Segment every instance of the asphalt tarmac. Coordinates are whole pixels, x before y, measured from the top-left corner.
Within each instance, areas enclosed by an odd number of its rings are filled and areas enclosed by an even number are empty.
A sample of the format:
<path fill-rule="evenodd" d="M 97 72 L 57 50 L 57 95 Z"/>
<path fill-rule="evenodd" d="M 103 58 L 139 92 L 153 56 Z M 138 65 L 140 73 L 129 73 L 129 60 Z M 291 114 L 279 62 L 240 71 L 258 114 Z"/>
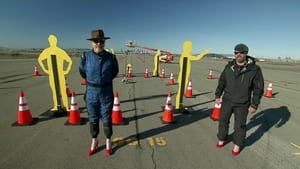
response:
<path fill-rule="evenodd" d="M 78 71 L 79 58 L 74 56 L 72 69 L 67 79 L 70 90 L 76 92 L 76 101 L 81 111 L 82 125 L 65 125 L 68 116 L 58 117 L 48 116 L 46 112 L 52 107 L 52 95 L 48 81 L 48 76 L 37 66 L 41 76 L 33 76 L 34 65 L 38 65 L 37 60 L 33 58 L 23 59 L 0 59 L 0 134 L 0 169 L 7 169 L 137 169 L 225 169 L 229 168 L 240 169 L 293 169 L 300 168 L 300 116 L 299 111 L 300 79 L 300 65 L 285 63 L 258 62 L 262 69 L 265 81 L 265 91 L 270 81 L 273 85 L 272 90 L 273 94 L 272 98 L 263 97 L 257 113 L 248 116 L 247 127 L 247 135 L 245 146 L 237 157 L 231 156 L 231 150 L 233 146 L 232 139 L 221 149 L 215 148 L 218 122 L 209 118 L 214 106 L 214 94 L 220 74 L 228 60 L 209 58 L 205 58 L 199 61 L 192 61 L 191 74 L 193 98 L 183 98 L 183 103 L 189 110 L 189 114 L 174 113 L 175 123 L 171 124 L 163 124 L 161 121 L 168 92 L 172 92 L 172 103 L 175 107 L 175 99 L 178 88 L 177 79 L 179 68 L 177 56 L 172 63 L 162 63 L 161 67 L 165 68 L 167 78 L 152 77 L 153 63 L 153 54 L 118 54 L 120 73 L 114 81 L 114 91 L 119 93 L 120 108 L 124 119 L 124 124 L 113 126 L 113 154 L 108 157 L 104 154 L 104 146 L 105 140 L 101 123 L 99 136 L 100 147 L 92 157 L 87 155 L 91 140 L 85 105 L 83 98 L 85 87 L 81 85 L 81 78 Z M 18 97 L 20 90 L 24 91 L 32 117 L 38 118 L 37 124 L 26 126 L 13 126 L 17 119 L 19 101 Z M 125 79 L 125 66 L 129 62 L 132 66 L 133 78 Z M 170 72 L 174 73 L 175 85 L 168 85 Z M 142 77 L 147 66 L 151 78 Z M 211 68 L 213 75 L 213 79 L 206 79 Z M 231 119 L 230 134 L 233 129 L 233 119 Z"/>

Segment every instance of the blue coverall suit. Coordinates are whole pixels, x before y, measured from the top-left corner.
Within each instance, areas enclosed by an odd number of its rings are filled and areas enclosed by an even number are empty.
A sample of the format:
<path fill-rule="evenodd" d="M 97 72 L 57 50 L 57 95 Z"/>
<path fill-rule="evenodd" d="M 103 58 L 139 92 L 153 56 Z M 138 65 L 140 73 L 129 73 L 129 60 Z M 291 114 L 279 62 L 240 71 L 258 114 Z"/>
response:
<path fill-rule="evenodd" d="M 106 51 L 105 50 L 98 54 L 97 54 L 91 50 L 83 54 L 80 61 L 79 66 L 79 71 L 82 77 L 87 80 L 86 94 L 86 98 L 85 98 L 88 114 L 90 126 L 90 130 L 92 138 L 97 138 L 99 131 L 99 120 L 101 119 L 103 123 L 104 131 L 106 138 L 111 138 L 112 134 L 112 116 L 113 98 L 114 100 L 113 91 L 113 85 L 112 80 L 117 76 L 119 69 L 118 62 L 116 56 Z"/>

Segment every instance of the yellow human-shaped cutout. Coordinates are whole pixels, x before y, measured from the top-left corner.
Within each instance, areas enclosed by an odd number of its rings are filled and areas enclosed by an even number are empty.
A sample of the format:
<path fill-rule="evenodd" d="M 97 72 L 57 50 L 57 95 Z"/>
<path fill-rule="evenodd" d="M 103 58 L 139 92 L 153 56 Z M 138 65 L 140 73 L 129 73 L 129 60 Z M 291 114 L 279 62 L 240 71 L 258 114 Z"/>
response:
<path fill-rule="evenodd" d="M 154 59 L 153 62 L 154 63 L 153 66 L 154 64 L 153 72 L 152 76 L 154 77 L 158 77 L 159 67 L 159 58 L 161 54 L 160 50 L 157 50 L 157 51 L 153 59 Z"/>
<path fill-rule="evenodd" d="M 72 61 L 69 55 L 62 49 L 57 46 L 57 38 L 53 35 L 49 35 L 48 39 L 50 47 L 47 48 L 42 51 L 38 58 L 38 62 L 42 69 L 49 77 L 49 84 L 52 91 L 53 105 L 53 109 L 52 107 L 51 111 L 58 111 L 58 106 L 62 103 L 58 103 L 57 98 L 61 96 L 61 102 L 62 100 L 63 107 L 67 110 L 65 111 L 69 111 L 68 96 L 67 98 L 66 87 L 66 83 L 65 76 L 70 72 L 72 65 Z M 53 64 L 56 64 L 58 77 L 59 82 L 56 82 L 55 81 L 53 66 Z M 52 56 L 55 55 L 56 59 L 56 63 L 52 63 Z M 56 84 L 57 83 L 59 86 L 60 91 L 56 91 L 55 83 Z M 67 64 L 67 67 L 64 71 L 64 62 L 68 63 Z M 56 96 L 59 92 L 60 96 Z"/>
<path fill-rule="evenodd" d="M 182 53 L 180 57 L 179 66 L 180 71 L 179 69 L 178 81 L 179 89 L 177 93 L 176 100 L 176 109 L 179 109 L 180 105 L 179 101 L 183 94 L 180 89 L 183 87 L 185 89 L 186 89 L 188 82 L 190 78 L 191 66 L 191 61 L 201 60 L 209 51 L 209 49 L 205 49 L 203 52 L 196 56 L 192 56 L 191 54 L 192 48 L 192 42 L 190 41 L 185 41 L 183 44 L 183 49 Z M 183 66 L 187 66 L 186 67 L 185 78 L 185 84 L 181 84 L 183 75 Z M 183 65 L 184 63 L 183 64 L 185 57 L 187 61 L 186 64 L 187 65 Z"/>
<path fill-rule="evenodd" d="M 107 52 L 111 52 L 109 53 L 115 54 L 115 53 L 113 48 L 107 49 L 109 48 L 105 49 Z"/>
<path fill-rule="evenodd" d="M 114 54 L 115 54 L 114 49 L 112 48 L 110 48 L 111 53 Z"/>
<path fill-rule="evenodd" d="M 129 70 L 132 70 L 132 65 L 131 64 L 127 64 L 126 67 L 126 71 L 129 72 Z"/>

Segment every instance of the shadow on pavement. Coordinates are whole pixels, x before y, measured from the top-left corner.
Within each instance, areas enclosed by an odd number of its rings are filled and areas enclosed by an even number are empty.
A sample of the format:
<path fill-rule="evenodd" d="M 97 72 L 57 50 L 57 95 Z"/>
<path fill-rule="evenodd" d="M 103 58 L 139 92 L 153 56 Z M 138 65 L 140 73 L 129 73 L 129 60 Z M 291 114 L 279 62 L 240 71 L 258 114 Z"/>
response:
<path fill-rule="evenodd" d="M 267 132 L 273 127 L 278 128 L 282 126 L 290 119 L 291 113 L 286 106 L 282 106 L 278 108 L 275 108 L 267 109 L 256 114 L 255 113 L 248 124 L 247 123 L 246 130 L 248 131 L 253 128 L 258 126 L 258 128 L 246 138 L 245 145 L 245 146 L 249 146 L 253 144 L 257 141 Z"/>

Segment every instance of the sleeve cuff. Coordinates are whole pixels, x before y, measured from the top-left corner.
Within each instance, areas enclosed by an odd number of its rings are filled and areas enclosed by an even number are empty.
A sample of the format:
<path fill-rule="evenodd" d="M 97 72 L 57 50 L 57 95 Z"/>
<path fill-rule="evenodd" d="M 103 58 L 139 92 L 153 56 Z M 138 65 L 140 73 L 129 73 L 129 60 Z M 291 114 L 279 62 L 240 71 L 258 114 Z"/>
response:
<path fill-rule="evenodd" d="M 253 104 L 250 105 L 250 106 L 255 109 L 257 109 L 258 106 Z"/>

